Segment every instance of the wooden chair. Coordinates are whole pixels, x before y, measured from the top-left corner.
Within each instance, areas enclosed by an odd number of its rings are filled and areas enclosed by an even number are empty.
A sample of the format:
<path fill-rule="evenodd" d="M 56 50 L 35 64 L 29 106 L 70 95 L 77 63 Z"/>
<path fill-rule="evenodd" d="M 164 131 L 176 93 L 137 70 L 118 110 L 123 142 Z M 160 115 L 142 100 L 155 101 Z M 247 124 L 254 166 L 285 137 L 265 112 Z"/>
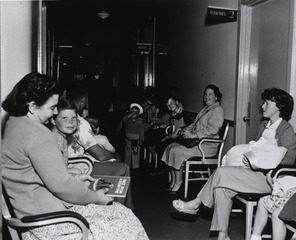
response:
<path fill-rule="evenodd" d="M 234 198 L 245 205 L 245 240 L 249 240 L 250 239 L 252 230 L 253 222 L 254 211 L 259 199 L 264 196 L 268 195 L 269 194 L 248 193 L 240 193 Z M 274 181 L 275 179 L 281 175 L 296 175 L 296 170 L 295 166 L 288 166 L 286 167 L 280 167 L 274 170 L 269 173 L 273 180 Z M 243 210 L 241 209 L 232 209 L 232 212 L 243 212 Z M 290 230 L 294 230 L 293 229 L 290 225 Z M 264 235 L 264 237 L 268 237 L 266 236 Z"/>
<path fill-rule="evenodd" d="M 211 173 L 211 166 L 220 166 L 221 158 L 222 158 L 222 154 L 225 142 L 228 133 L 229 127 L 229 122 L 228 120 L 224 120 L 224 122 L 219 132 L 219 136 L 220 136 L 218 139 L 214 138 L 203 138 L 199 143 L 198 147 L 201 152 L 202 156 L 200 157 L 192 157 L 188 159 L 185 163 L 185 179 L 184 198 L 187 198 L 188 192 L 188 187 L 189 181 L 198 181 L 202 180 L 202 181 L 206 180 L 210 177 Z M 214 156 L 206 156 L 203 149 L 203 144 L 206 143 L 219 143 L 217 154 Z M 206 170 L 196 169 L 190 168 L 195 165 L 206 166 Z M 190 177 L 190 175 L 195 175 L 195 176 Z M 199 176 L 198 176 L 195 174 L 199 174 Z"/>
<path fill-rule="evenodd" d="M 79 214 L 75 212 L 69 211 L 60 211 L 43 214 L 33 215 L 24 217 L 20 219 L 16 218 L 15 216 L 9 200 L 9 197 L 6 192 L 4 186 L 2 186 L 2 214 L 4 222 L 7 226 L 10 235 L 12 240 L 21 240 L 21 232 L 30 229 L 50 225 L 62 223 L 72 223 L 77 225 L 81 229 L 82 233 L 82 240 L 88 240 L 89 223 L 84 217 Z"/>

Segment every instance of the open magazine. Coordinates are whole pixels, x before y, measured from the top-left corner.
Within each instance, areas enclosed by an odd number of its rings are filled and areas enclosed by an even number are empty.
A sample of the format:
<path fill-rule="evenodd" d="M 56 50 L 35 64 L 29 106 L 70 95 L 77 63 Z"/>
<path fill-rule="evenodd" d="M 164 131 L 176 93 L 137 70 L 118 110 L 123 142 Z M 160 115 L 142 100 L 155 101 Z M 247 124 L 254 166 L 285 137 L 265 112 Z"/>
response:
<path fill-rule="evenodd" d="M 105 188 L 108 188 L 108 192 L 106 194 L 107 196 L 114 197 L 125 197 L 130 184 L 130 177 L 115 176 L 97 175 L 93 175 L 92 177 L 96 179 L 96 180 L 89 185 L 89 188 L 94 191 Z"/>

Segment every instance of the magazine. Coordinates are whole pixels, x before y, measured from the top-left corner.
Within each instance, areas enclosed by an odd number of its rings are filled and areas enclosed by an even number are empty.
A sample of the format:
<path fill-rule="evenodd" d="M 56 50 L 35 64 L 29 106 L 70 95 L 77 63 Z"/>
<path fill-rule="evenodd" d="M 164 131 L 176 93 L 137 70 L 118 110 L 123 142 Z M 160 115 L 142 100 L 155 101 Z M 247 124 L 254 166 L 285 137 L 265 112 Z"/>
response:
<path fill-rule="evenodd" d="M 96 180 L 89 185 L 89 188 L 94 191 L 105 188 L 108 188 L 108 192 L 106 194 L 107 196 L 114 197 L 125 197 L 130 184 L 130 177 L 116 176 L 96 175 L 91 176 L 96 179 Z"/>

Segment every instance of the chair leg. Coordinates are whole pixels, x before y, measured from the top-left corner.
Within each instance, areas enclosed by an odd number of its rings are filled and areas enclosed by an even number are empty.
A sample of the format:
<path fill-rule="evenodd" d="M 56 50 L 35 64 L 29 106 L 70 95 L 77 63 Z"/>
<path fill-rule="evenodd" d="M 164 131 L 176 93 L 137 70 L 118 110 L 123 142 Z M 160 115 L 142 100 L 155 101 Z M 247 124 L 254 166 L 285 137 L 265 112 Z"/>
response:
<path fill-rule="evenodd" d="M 157 168 L 158 164 L 158 155 L 156 151 L 155 156 L 155 170 Z"/>
<path fill-rule="evenodd" d="M 143 155 L 145 161 L 147 158 L 147 152 L 146 147 L 143 147 Z"/>
<path fill-rule="evenodd" d="M 208 179 L 211 175 L 211 170 L 208 166 L 207 172 L 208 174 Z"/>
<path fill-rule="evenodd" d="M 187 161 L 185 164 L 185 181 L 184 194 L 184 198 L 186 199 L 188 194 L 188 190 L 189 176 L 189 167 L 190 165 Z"/>
<path fill-rule="evenodd" d="M 252 228 L 252 223 L 253 219 L 254 207 L 258 204 L 256 203 L 257 202 L 247 201 L 246 206 L 246 211 L 245 234 L 245 240 L 250 240 Z"/>
<path fill-rule="evenodd" d="M 150 151 L 148 151 L 149 160 L 149 164 L 151 164 L 152 160 L 152 153 L 151 155 Z"/>

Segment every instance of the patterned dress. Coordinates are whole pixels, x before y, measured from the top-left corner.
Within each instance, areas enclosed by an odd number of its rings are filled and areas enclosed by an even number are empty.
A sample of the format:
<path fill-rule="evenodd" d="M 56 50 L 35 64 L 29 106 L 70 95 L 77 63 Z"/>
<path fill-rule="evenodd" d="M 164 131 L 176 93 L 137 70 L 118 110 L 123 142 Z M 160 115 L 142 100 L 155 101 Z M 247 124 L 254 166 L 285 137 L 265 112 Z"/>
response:
<path fill-rule="evenodd" d="M 149 239 L 141 223 L 135 216 L 130 209 L 126 208 L 119 203 L 115 202 L 111 205 L 106 206 L 91 204 L 85 206 L 77 205 L 70 208 L 70 210 L 78 213 L 87 219 L 90 225 L 89 236 L 89 240 L 108 240 L 106 239 L 115 240 L 145 240 Z M 75 224 L 67 223 L 62 223 L 33 229 L 22 234 L 22 238 L 26 240 L 81 240 L 81 231 Z"/>
<path fill-rule="evenodd" d="M 285 176 L 277 179 L 273 185 L 273 189 L 272 194 L 264 197 L 262 199 L 263 206 L 271 213 L 276 209 L 280 207 L 283 207 L 287 202 L 296 192 L 296 177 L 289 176 Z"/>

